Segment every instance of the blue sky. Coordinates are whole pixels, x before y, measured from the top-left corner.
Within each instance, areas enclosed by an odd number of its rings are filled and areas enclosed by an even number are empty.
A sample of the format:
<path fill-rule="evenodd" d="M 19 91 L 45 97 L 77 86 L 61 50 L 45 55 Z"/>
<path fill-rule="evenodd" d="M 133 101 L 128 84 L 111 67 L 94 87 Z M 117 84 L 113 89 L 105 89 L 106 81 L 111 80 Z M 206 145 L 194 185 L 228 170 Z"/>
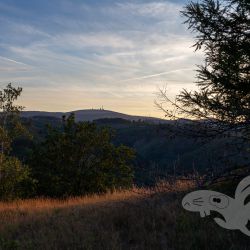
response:
<path fill-rule="evenodd" d="M 9 82 L 23 87 L 24 91 L 20 101 L 29 110 L 67 111 L 79 109 L 105 107 L 103 108 L 131 114 L 158 116 L 163 116 L 154 105 L 157 89 L 167 85 L 169 95 L 173 97 L 182 88 L 194 89 L 195 64 L 200 64 L 202 57 L 201 53 L 194 53 L 192 35 L 185 26 L 179 12 L 188 1 L 150 1 L 80 0 L 55 0 L 51 1 L 41 0 L 0 0 L 0 87 Z"/>

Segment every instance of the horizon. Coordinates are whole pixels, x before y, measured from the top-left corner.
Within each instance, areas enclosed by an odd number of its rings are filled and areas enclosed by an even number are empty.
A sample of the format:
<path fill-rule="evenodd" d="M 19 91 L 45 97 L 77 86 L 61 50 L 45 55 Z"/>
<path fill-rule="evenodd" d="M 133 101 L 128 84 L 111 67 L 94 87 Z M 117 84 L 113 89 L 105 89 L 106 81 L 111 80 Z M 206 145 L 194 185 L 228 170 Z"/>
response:
<path fill-rule="evenodd" d="M 115 113 L 128 116 L 132 116 L 146 118 L 151 118 L 156 119 L 167 120 L 169 119 L 159 117 L 151 116 L 146 116 L 134 114 L 125 113 L 113 110 L 111 110 L 100 107 L 101 108 L 90 108 L 74 110 L 64 111 L 54 111 L 36 110 L 27 110 L 25 109 L 20 112 L 33 112 L 50 113 L 72 113 L 82 111 L 103 111 Z"/>
<path fill-rule="evenodd" d="M 186 88 L 190 90 L 195 88 L 195 73 L 196 65 L 202 62 L 202 52 L 194 53 L 192 34 L 188 31 L 180 12 L 188 1 L 184 0 L 175 1 L 171 0 L 165 1 L 161 0 L 151 1 L 147 0 L 125 1 L 105 0 L 101 2 L 95 1 L 54 0 L 53 2 L 38 0 L 27 3 L 16 0 L 0 0 L 1 22 L 0 30 L 3 35 L 0 39 L 0 87 L 4 87 L 9 82 L 24 89 L 19 103 L 30 110 L 53 112 L 65 112 L 93 107 L 103 106 L 108 110 L 114 110 L 125 114 L 163 118 L 164 114 L 155 107 L 154 103 L 158 89 L 166 86 L 170 97 L 173 98 L 181 89 Z"/>

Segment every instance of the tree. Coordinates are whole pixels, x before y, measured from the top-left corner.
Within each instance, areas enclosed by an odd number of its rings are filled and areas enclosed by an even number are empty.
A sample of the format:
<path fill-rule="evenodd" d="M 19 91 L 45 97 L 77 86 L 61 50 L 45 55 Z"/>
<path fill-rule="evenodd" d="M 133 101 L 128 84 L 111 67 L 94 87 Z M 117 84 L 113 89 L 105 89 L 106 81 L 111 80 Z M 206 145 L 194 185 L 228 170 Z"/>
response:
<path fill-rule="evenodd" d="M 17 158 L 9 156 L 2 155 L 2 161 L 0 165 L 1 178 L 0 187 L 0 200 L 12 200 L 16 198 L 26 198 L 35 194 L 35 189 L 36 181 L 32 178 L 30 168 L 29 170 L 28 166 L 22 164 Z"/>
<path fill-rule="evenodd" d="M 31 177 L 29 168 L 21 163 L 17 158 L 10 156 L 11 146 L 14 140 L 15 139 L 24 132 L 26 131 L 19 118 L 19 114 L 23 107 L 15 104 L 15 102 L 21 94 L 23 88 L 17 87 L 19 88 L 12 87 L 12 85 L 8 83 L 7 87 L 0 91 L 0 199 L 11 199 L 25 196 L 33 190 L 35 182 Z"/>
<path fill-rule="evenodd" d="M 21 134 L 25 129 L 22 125 L 19 118 L 19 114 L 24 108 L 23 106 L 15 105 L 15 102 L 21 94 L 22 90 L 22 88 L 18 87 L 19 88 L 12 87 L 11 83 L 7 85 L 8 86 L 1 91 L 0 92 L 0 147 L 0 164 L 3 160 L 3 156 L 4 154 L 8 154 L 11 148 L 11 144 L 15 138 Z"/>
<path fill-rule="evenodd" d="M 122 146 L 116 147 L 111 142 L 112 135 L 110 131 L 104 128 L 97 128 L 95 124 L 83 122 L 76 122 L 73 113 L 67 118 L 63 117 L 63 124 L 62 129 L 58 129 L 50 127 L 48 129 L 48 134 L 43 142 L 37 145 L 32 158 L 31 163 L 34 175 L 38 181 L 38 194 L 48 196 L 52 196 L 56 197 L 82 195 L 84 194 L 105 192 L 117 188 L 124 188 L 131 187 L 133 178 L 133 171 L 129 161 L 134 157 L 134 151 L 128 147 Z"/>
<path fill-rule="evenodd" d="M 156 102 L 157 106 L 165 112 L 166 116 L 176 119 L 183 118 L 190 118 L 194 120 L 191 123 L 200 125 L 200 129 L 195 131 L 196 135 L 207 136 L 215 136 L 226 133 L 232 135 L 243 138 L 248 140 L 250 135 L 250 27 L 250 4 L 249 0 L 204 0 L 199 2 L 192 2 L 188 4 L 182 12 L 189 29 L 196 33 L 196 42 L 194 46 L 197 51 L 203 49 L 205 58 L 204 65 L 199 66 L 197 72 L 197 91 L 189 91 L 185 89 L 178 95 L 174 101 L 169 98 L 166 90 L 161 90 L 159 94 L 160 101 Z M 166 108 L 166 104 L 171 106 L 171 109 Z"/>

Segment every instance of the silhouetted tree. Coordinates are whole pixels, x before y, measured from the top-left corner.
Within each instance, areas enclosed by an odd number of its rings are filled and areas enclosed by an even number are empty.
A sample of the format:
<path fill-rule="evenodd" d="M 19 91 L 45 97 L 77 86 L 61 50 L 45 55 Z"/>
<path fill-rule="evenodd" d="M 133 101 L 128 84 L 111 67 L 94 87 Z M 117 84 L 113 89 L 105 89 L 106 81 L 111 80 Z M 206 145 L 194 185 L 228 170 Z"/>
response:
<path fill-rule="evenodd" d="M 210 136 L 216 136 L 219 134 L 235 135 L 242 138 L 249 139 L 250 123 L 250 4 L 249 0 L 205 0 L 198 2 L 192 2 L 188 4 L 182 12 L 189 29 L 196 33 L 196 42 L 194 46 L 197 51 L 203 49 L 205 58 L 204 63 L 198 67 L 197 81 L 198 91 L 189 91 L 185 89 L 178 95 L 174 101 L 170 99 L 166 90 L 161 90 L 159 94 L 159 98 L 156 103 L 159 108 L 165 112 L 166 116 L 175 119 L 184 118 L 190 118 L 195 119 L 189 125 L 191 135 Z M 199 125 L 199 129 L 192 130 L 191 124 Z M 185 126 L 185 132 L 189 131 Z"/>

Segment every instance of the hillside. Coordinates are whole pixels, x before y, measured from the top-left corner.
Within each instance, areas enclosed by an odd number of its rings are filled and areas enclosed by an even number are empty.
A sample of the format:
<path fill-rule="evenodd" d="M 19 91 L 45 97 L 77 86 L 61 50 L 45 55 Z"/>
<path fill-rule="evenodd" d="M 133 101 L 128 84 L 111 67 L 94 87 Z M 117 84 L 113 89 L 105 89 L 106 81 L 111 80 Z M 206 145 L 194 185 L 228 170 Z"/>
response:
<path fill-rule="evenodd" d="M 152 117 L 138 116 L 129 115 L 117 112 L 107 110 L 99 109 L 87 109 L 85 110 L 78 110 L 67 112 L 55 112 L 35 111 L 22 111 L 21 116 L 26 118 L 37 117 L 50 117 L 59 118 L 61 119 L 63 115 L 67 116 L 71 113 L 75 114 L 76 121 L 91 121 L 99 119 L 108 118 L 118 118 L 125 119 L 131 121 L 140 121 L 138 120 L 146 121 L 154 123 L 166 123 L 170 121 Z"/>
<path fill-rule="evenodd" d="M 206 141 L 190 137 L 184 137 L 178 134 L 172 137 L 170 131 L 174 129 L 173 124 L 158 124 L 147 122 L 133 122 L 129 120 L 121 118 L 105 118 L 93 120 L 99 126 L 103 126 L 113 128 L 115 136 L 112 140 L 115 145 L 125 145 L 133 148 L 137 151 L 135 162 L 136 176 L 135 180 L 137 184 L 153 184 L 155 178 L 164 177 L 166 173 L 171 174 L 175 173 L 182 175 L 183 173 L 197 171 L 203 172 L 209 169 L 215 172 L 220 171 L 228 167 L 232 167 L 236 165 L 244 165 L 248 158 L 248 153 L 236 150 L 229 138 L 220 138 L 212 140 L 210 139 Z M 43 139 L 46 134 L 46 125 L 49 124 L 56 128 L 61 126 L 61 119 L 51 116 L 40 116 L 32 116 L 40 113 L 23 113 L 31 118 L 23 118 L 29 125 L 29 129 L 34 136 L 34 141 Z M 24 139 L 19 139 L 14 146 L 14 154 L 20 158 L 25 160 L 26 155 L 33 146 L 32 142 Z M 55 113 L 59 116 L 62 113 Z M 98 111 L 100 113 L 107 111 Z M 236 143 L 235 137 L 233 142 Z M 246 148 L 250 147 L 246 144 Z"/>

